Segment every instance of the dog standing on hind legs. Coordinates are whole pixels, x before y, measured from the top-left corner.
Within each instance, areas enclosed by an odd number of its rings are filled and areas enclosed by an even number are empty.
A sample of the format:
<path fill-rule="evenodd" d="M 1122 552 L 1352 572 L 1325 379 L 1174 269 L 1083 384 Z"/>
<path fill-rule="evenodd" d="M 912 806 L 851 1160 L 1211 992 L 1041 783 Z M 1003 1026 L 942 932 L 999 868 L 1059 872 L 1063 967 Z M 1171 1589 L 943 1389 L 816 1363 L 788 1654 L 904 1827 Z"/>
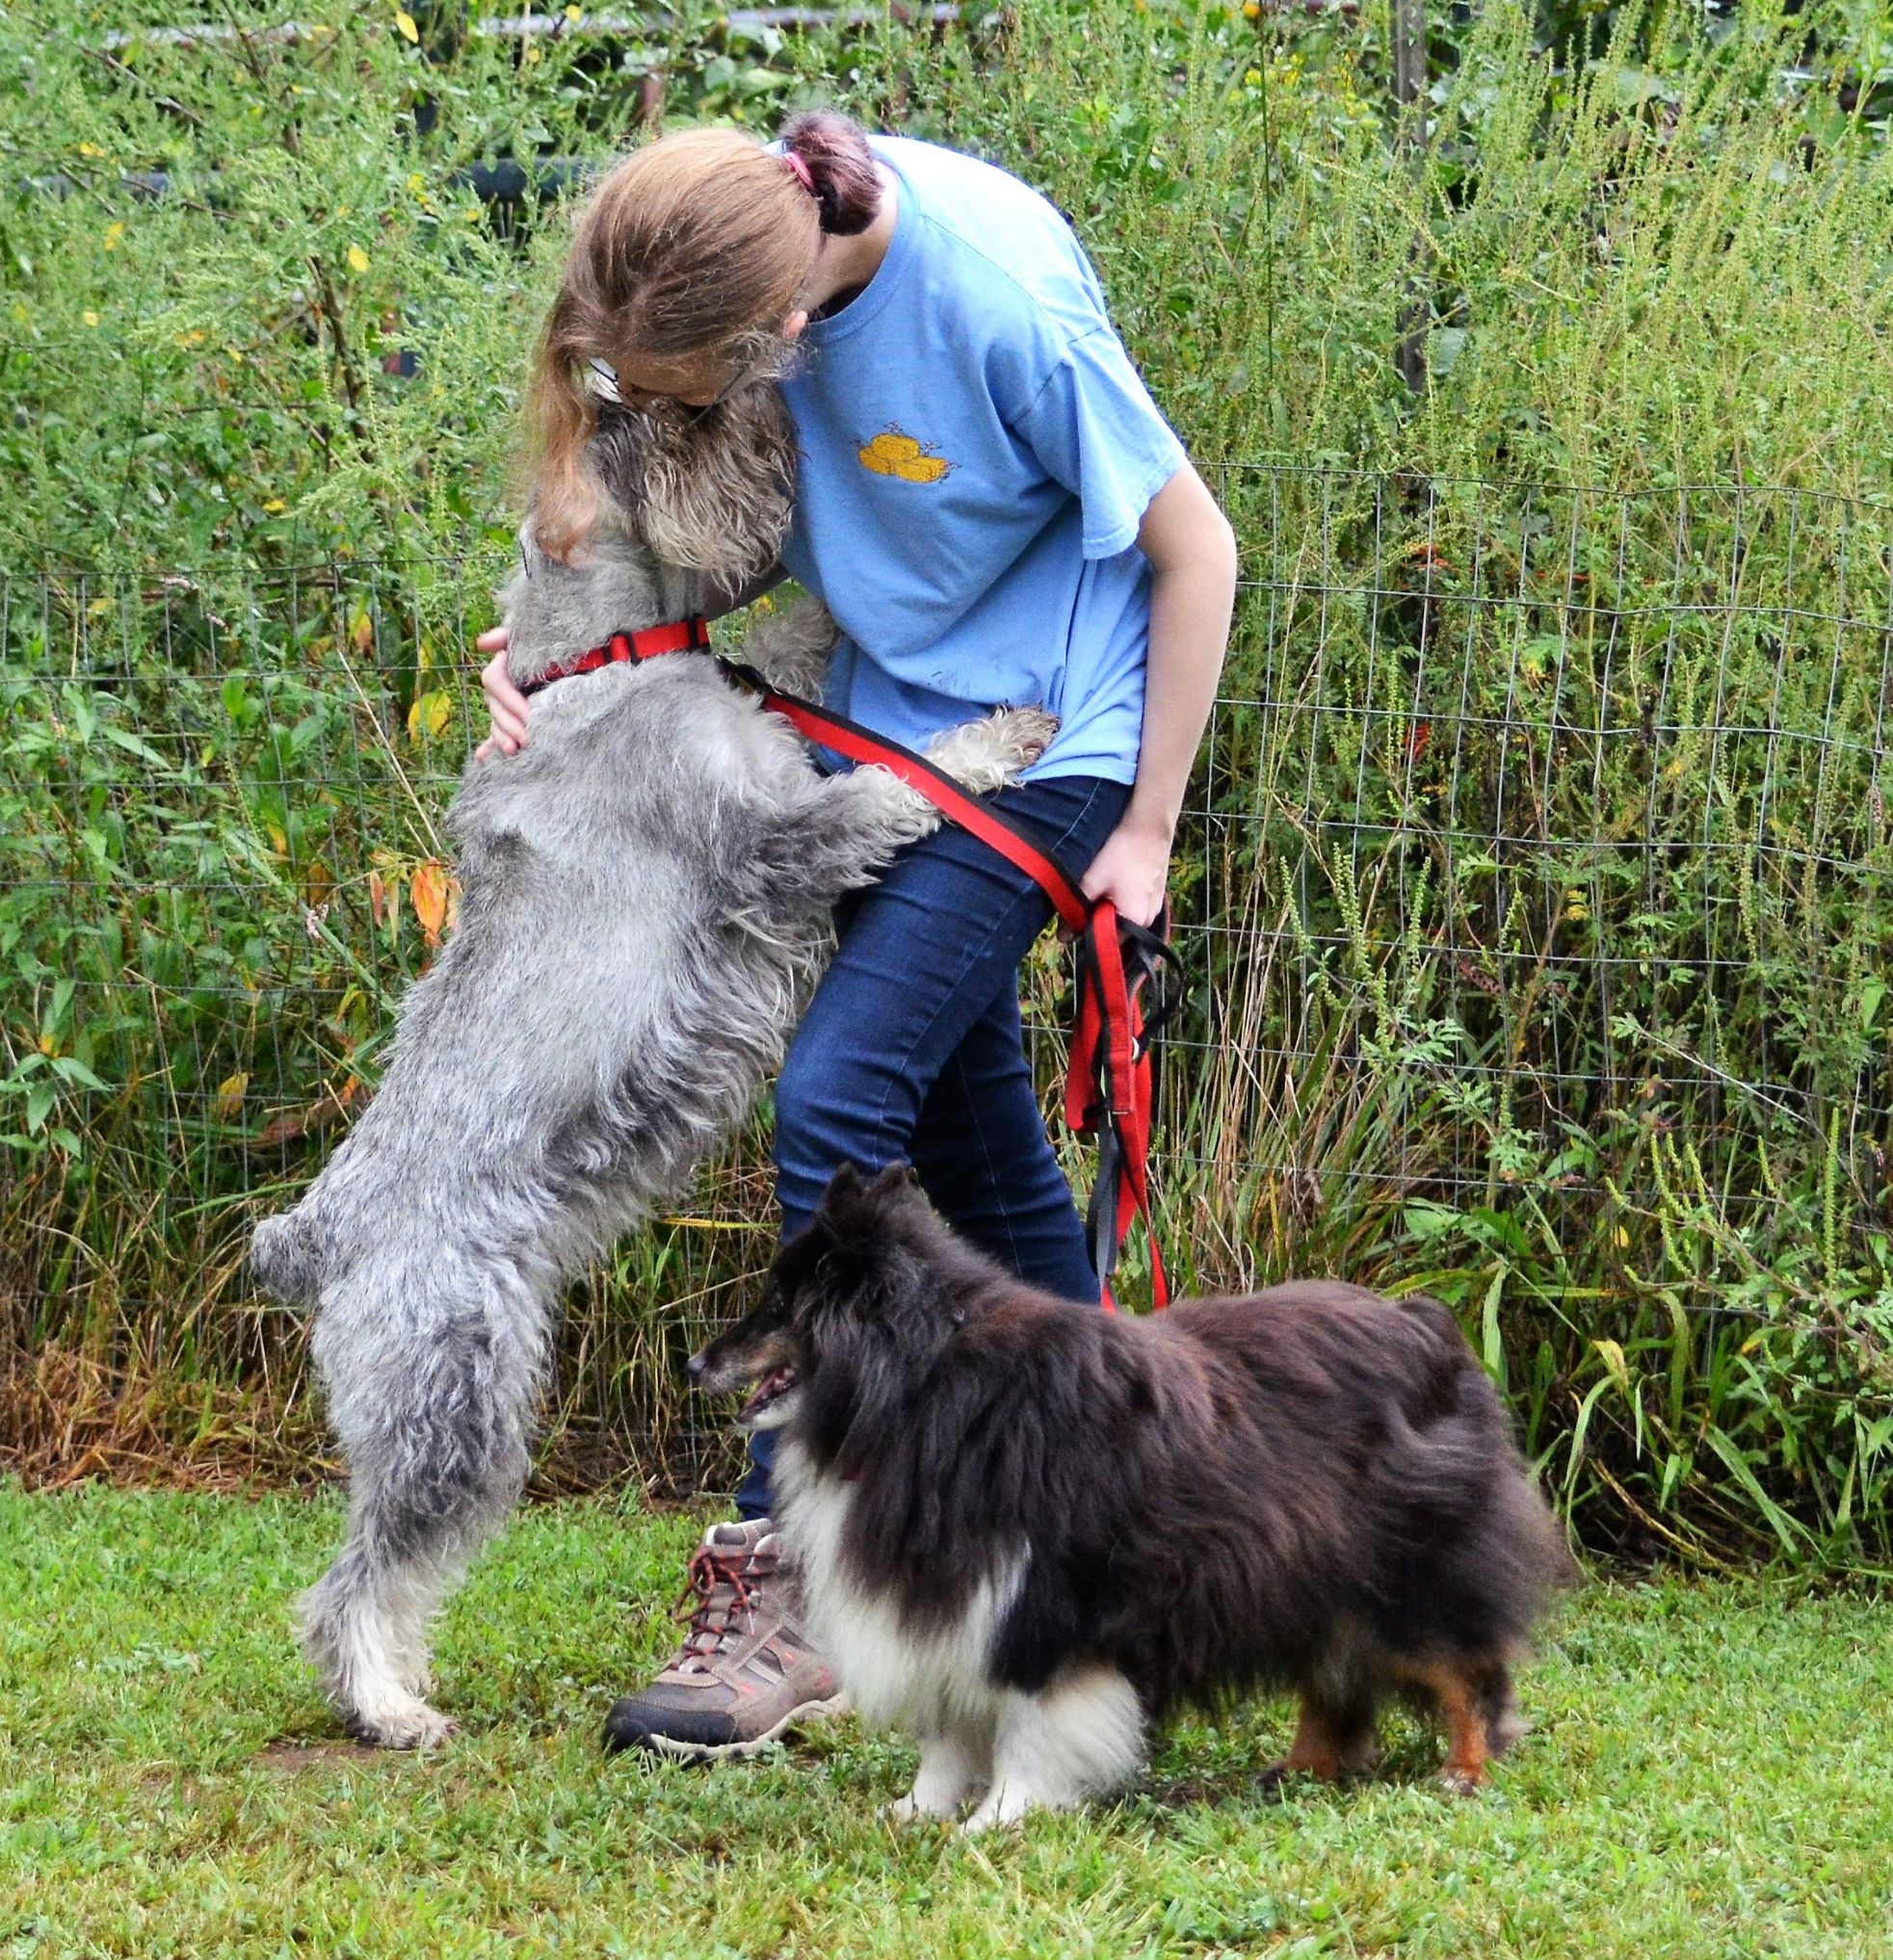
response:
<path fill-rule="evenodd" d="M 463 879 L 460 926 L 405 1002 L 381 1090 L 298 1207 L 258 1226 L 250 1254 L 257 1278 L 282 1300 L 314 1306 L 313 1357 L 351 1473 L 347 1537 L 339 1557 L 302 1602 L 302 1641 L 331 1703 L 362 1740 L 400 1748 L 438 1742 L 452 1726 L 428 1701 L 428 1625 L 460 1569 L 510 1513 L 523 1486 L 562 1288 L 688 1179 L 740 1119 L 781 1049 L 826 952 L 833 903 L 939 821 L 934 807 L 881 770 L 822 777 L 790 726 L 737 689 L 706 654 L 683 652 L 560 678 L 537 698 L 531 745 L 509 759 L 470 764 L 448 816 Z M 522 527 L 522 570 L 503 592 L 513 679 L 526 684 L 615 634 L 687 618 L 772 561 L 787 518 L 793 442 L 775 389 L 757 384 L 685 425 L 702 466 L 658 468 L 644 415 L 605 410 L 591 455 L 607 495 L 596 529 L 570 564 L 544 556 Z M 931 758 L 976 792 L 995 790 L 1039 754 L 1057 723 L 1040 710 L 1006 710 L 940 737 Z M 778 686 L 808 686 L 833 635 L 825 615 L 785 614 L 745 651 Z"/>
<path fill-rule="evenodd" d="M 898 1165 L 868 1184 L 845 1167 L 809 1228 L 778 1253 L 763 1301 L 689 1364 L 700 1390 L 752 1389 L 739 1421 L 778 1431 L 776 1522 L 802 1576 L 803 1623 L 864 1720 L 907 1728 L 919 1738 L 920 1771 L 895 1817 L 950 1817 L 971 1802 L 970 1830 L 1119 1790 L 1143 1764 L 1148 1729 L 1181 1705 L 1218 1706 L 1267 1686 L 1296 1689 L 1301 1717 L 1288 1754 L 1263 1780 L 1301 1770 L 1333 1780 L 1373 1763 L 1377 1710 L 1393 1695 L 1435 1706 L 1449 1734 L 1442 1782 L 1463 1793 L 1520 1731 L 1509 1675 L 1551 1589 L 1576 1576 L 1559 1530 L 1524 1469 L 1498 1397 L 1447 1309 L 1423 1296 L 1392 1301 L 1336 1282 L 1297 1282 L 1246 1298 L 1195 1301 L 1144 1319 L 1102 1314 L 1021 1283 L 951 1234 Z"/>

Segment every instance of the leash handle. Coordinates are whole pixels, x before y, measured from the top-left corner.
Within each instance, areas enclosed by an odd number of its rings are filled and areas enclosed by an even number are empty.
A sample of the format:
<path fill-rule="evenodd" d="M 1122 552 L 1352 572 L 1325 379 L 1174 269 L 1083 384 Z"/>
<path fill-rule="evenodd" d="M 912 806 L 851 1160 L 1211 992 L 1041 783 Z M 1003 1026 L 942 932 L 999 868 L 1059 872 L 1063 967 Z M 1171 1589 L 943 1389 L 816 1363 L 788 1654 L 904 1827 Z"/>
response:
<path fill-rule="evenodd" d="M 1179 963 L 1167 939 L 1169 916 L 1167 906 L 1153 930 L 1121 919 L 1109 901 L 1099 901 L 1079 945 L 1078 1009 L 1065 1099 L 1066 1123 L 1079 1135 L 1096 1135 L 1100 1164 L 1088 1210 L 1087 1226 L 1107 1309 L 1116 1309 L 1110 1283 L 1134 1220 L 1143 1215 L 1149 1248 L 1153 1306 L 1160 1310 L 1169 1304 L 1170 1292 L 1150 1205 L 1148 1155 L 1157 1090 L 1155 1035 L 1176 1011 L 1177 998 L 1168 995 L 1163 980 Z"/>

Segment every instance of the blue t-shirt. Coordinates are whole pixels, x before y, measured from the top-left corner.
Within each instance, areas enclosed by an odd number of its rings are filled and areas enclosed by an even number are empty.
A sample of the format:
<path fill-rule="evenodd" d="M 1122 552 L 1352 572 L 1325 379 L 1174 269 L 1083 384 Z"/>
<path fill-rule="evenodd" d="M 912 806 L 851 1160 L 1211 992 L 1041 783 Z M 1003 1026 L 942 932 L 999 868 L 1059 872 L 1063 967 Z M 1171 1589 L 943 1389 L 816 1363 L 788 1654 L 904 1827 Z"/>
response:
<path fill-rule="evenodd" d="M 874 138 L 875 151 L 899 177 L 898 223 L 883 263 L 846 307 L 805 329 L 803 365 L 783 386 L 802 449 L 796 513 L 782 558 L 795 578 L 828 604 L 843 634 L 826 690 L 827 704 L 912 747 L 995 705 L 1043 705 L 1061 717 L 1061 730 L 1031 776 L 1091 774 L 1127 783 L 1136 777 L 1147 655 L 1150 570 L 1134 541 L 1147 505 L 1184 461 L 1183 448 L 1150 399 L 1108 319 L 1098 282 L 1070 228 L 1045 199 L 1004 171 L 955 152 L 911 140 Z"/>

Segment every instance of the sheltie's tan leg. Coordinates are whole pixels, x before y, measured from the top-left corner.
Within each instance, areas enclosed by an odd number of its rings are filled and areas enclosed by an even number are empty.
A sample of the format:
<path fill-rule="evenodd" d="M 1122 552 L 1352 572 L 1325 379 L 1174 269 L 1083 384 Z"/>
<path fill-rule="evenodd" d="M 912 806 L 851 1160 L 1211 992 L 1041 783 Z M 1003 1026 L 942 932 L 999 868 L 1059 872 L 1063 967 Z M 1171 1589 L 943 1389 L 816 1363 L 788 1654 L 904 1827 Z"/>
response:
<path fill-rule="evenodd" d="M 1375 1752 L 1372 1721 L 1346 1723 L 1326 1706 L 1304 1695 L 1301 1702 L 1297 1730 L 1285 1756 L 1263 1771 L 1258 1780 L 1264 1790 L 1275 1790 L 1288 1774 L 1305 1771 L 1326 1782 L 1336 1782 L 1370 1765 Z"/>
<path fill-rule="evenodd" d="M 1478 1671 L 1447 1662 L 1416 1671 L 1414 1678 L 1435 1697 L 1447 1728 L 1448 1746 L 1439 1780 L 1450 1792 L 1465 1795 L 1475 1793 L 1487 1780 L 1488 1737 L 1485 1700 L 1474 1678 Z"/>

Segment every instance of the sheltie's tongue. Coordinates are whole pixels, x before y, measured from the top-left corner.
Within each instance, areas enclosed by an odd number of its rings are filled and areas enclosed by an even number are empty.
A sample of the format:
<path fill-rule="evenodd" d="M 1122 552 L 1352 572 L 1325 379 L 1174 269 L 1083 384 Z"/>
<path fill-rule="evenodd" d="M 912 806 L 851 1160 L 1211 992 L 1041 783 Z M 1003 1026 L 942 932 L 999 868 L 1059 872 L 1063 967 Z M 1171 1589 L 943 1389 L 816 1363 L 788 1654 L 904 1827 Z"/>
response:
<path fill-rule="evenodd" d="M 788 1365 L 773 1371 L 761 1379 L 738 1414 L 738 1424 L 749 1423 L 794 1387 L 796 1377 L 794 1369 Z"/>

